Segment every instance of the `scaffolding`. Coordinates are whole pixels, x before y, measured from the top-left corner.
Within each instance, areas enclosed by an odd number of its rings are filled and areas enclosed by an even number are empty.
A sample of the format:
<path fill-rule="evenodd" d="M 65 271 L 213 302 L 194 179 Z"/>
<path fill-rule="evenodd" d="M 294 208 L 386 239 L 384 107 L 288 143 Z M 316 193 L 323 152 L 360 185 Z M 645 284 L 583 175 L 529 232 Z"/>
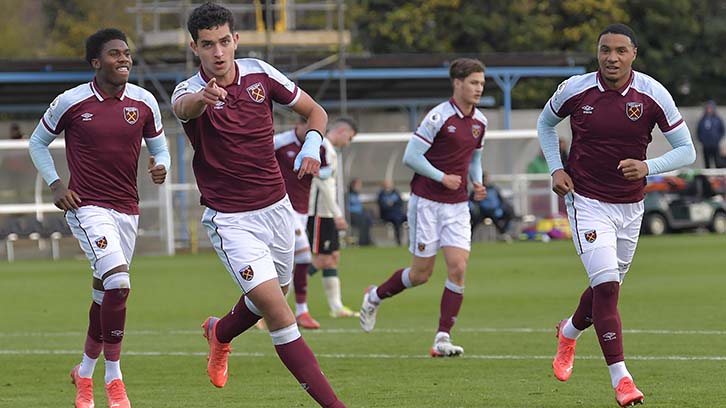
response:
<path fill-rule="evenodd" d="M 341 114 L 347 115 L 347 88 L 345 72 L 346 64 L 346 50 L 351 40 L 351 32 L 345 29 L 344 0 L 305 1 L 295 0 L 255 0 L 242 4 L 230 3 L 225 5 L 234 15 L 236 24 L 235 31 L 239 34 L 238 51 L 246 50 L 252 55 L 256 55 L 273 64 L 278 53 L 296 51 L 323 51 L 329 55 L 290 74 L 291 79 L 297 80 L 299 76 L 337 63 L 341 108 Z M 184 50 L 186 57 L 186 71 L 190 76 L 195 68 L 194 57 L 188 45 L 191 40 L 185 26 L 190 12 L 199 5 L 188 0 L 136 0 L 135 5 L 128 7 L 126 11 L 135 15 L 139 51 L 146 53 L 162 48 Z"/>

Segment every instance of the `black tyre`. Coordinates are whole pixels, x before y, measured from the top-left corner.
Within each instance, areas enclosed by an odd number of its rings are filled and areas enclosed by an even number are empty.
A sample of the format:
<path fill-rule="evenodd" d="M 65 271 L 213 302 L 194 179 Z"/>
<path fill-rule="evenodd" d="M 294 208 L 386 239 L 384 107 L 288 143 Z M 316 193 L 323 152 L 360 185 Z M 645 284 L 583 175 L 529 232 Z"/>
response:
<path fill-rule="evenodd" d="M 668 228 L 668 224 L 666 218 L 662 214 L 658 213 L 649 213 L 644 216 L 643 225 L 643 229 L 645 233 L 653 235 L 662 235 L 667 232 Z"/>
<path fill-rule="evenodd" d="M 714 214 L 709 230 L 716 233 L 721 234 L 726 234 L 726 213 L 719 211 Z"/>

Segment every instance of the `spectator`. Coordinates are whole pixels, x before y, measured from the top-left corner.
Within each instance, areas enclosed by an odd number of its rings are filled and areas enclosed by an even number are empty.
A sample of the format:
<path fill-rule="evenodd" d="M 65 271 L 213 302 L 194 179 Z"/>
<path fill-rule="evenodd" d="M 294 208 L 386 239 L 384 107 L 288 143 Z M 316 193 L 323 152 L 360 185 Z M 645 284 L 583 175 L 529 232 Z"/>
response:
<path fill-rule="evenodd" d="M 501 194 L 498 188 L 489 182 L 488 174 L 483 173 L 483 182 L 486 188 L 487 193 L 484 199 L 477 202 L 470 198 L 471 221 L 472 231 L 476 226 L 487 218 L 491 219 L 499 234 L 503 236 L 505 240 L 510 240 L 509 228 L 514 215 L 513 207 Z"/>
<path fill-rule="evenodd" d="M 380 217 L 382 221 L 393 224 L 396 243 L 400 246 L 402 244 L 401 233 L 403 224 L 407 219 L 406 215 L 403 208 L 403 201 L 399 192 L 395 188 L 392 179 L 385 179 L 383 183 L 377 199 Z"/>
<path fill-rule="evenodd" d="M 358 244 L 362 246 L 372 245 L 370 237 L 370 229 L 372 222 L 372 217 L 370 213 L 364 209 L 360 197 L 360 193 L 362 186 L 362 181 L 358 178 L 353 178 L 349 184 L 348 197 L 348 211 L 350 215 L 351 225 L 358 229 Z"/>
<path fill-rule="evenodd" d="M 712 163 L 714 167 L 720 167 L 721 163 L 720 150 L 720 142 L 724 135 L 724 125 L 722 120 L 716 112 L 716 106 L 715 102 L 711 100 L 706 103 L 703 115 L 699 121 L 697 131 L 697 137 L 703 147 L 704 168 L 710 168 Z"/>
<path fill-rule="evenodd" d="M 10 139 L 15 140 L 23 139 L 25 137 L 24 136 L 18 124 L 19 123 L 11 123 L 10 128 Z"/>

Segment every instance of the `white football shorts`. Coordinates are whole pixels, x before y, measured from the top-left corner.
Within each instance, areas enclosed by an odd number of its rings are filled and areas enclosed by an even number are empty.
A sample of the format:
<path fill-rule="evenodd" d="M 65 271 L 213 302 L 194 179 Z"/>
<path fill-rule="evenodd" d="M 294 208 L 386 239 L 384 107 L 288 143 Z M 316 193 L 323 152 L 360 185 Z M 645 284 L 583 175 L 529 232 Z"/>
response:
<path fill-rule="evenodd" d="M 106 272 L 120 265 L 130 265 L 134 250 L 137 233 L 139 216 L 121 213 L 114 210 L 92 205 L 87 205 L 75 210 L 66 211 L 65 217 L 74 236 L 79 242 L 81 248 L 91 264 L 94 278 L 101 279 Z"/>
<path fill-rule="evenodd" d="M 206 228 L 212 244 L 222 262 L 234 280 L 245 294 L 260 284 L 271 279 L 278 279 L 280 286 L 288 285 L 292 279 L 294 251 L 294 213 L 287 195 L 281 200 L 267 207 L 258 210 L 234 213 L 224 213 L 208 208 L 203 212 L 202 223 Z"/>
<path fill-rule="evenodd" d="M 471 245 L 471 237 L 470 214 L 467 202 L 455 203 L 441 203 L 411 194 L 409 201 L 408 208 L 409 238 L 410 236 L 409 251 L 416 256 L 423 257 L 435 256 L 439 248 L 446 246 L 455 247 L 470 251 Z"/>
<path fill-rule="evenodd" d="M 576 251 L 581 258 L 591 280 L 592 287 L 602 282 L 595 276 L 604 270 L 619 271 L 621 282 L 628 270 L 633 259 L 639 237 L 644 210 L 643 200 L 633 203 L 608 203 L 582 196 L 576 193 L 569 193 L 565 197 L 571 231 Z M 586 255 L 594 250 L 603 248 L 597 251 L 598 260 Z"/>

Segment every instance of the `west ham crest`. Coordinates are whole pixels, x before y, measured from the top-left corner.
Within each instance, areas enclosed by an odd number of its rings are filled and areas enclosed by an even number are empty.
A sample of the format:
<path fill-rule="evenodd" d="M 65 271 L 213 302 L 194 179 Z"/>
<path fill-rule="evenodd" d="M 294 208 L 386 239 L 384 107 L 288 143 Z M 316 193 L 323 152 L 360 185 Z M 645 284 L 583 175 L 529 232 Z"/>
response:
<path fill-rule="evenodd" d="M 138 120 L 139 112 L 137 108 L 135 107 L 124 107 L 123 113 L 124 115 L 124 120 L 131 125 L 135 124 Z"/>
<path fill-rule="evenodd" d="M 642 116 L 643 110 L 643 102 L 626 102 L 626 114 L 628 118 L 632 121 L 636 121 Z"/>
<path fill-rule="evenodd" d="M 482 133 L 482 129 L 481 125 L 475 124 L 476 125 L 472 125 L 472 137 L 476 139 L 480 137 Z"/>
<path fill-rule="evenodd" d="M 597 235 L 596 230 L 588 230 L 590 231 L 585 231 L 584 234 L 585 239 L 588 243 L 592 243 L 597 239 Z"/>
<path fill-rule="evenodd" d="M 423 243 L 419 243 L 417 246 L 417 249 L 420 251 L 424 251 L 426 247 L 427 246 Z"/>
<path fill-rule="evenodd" d="M 107 240 L 105 236 L 102 237 L 95 241 L 95 243 L 99 249 L 105 249 L 107 246 Z"/>
<path fill-rule="evenodd" d="M 262 103 L 265 99 L 265 91 L 261 82 L 258 82 L 246 88 L 248 94 L 253 101 L 258 103 Z"/>
<path fill-rule="evenodd" d="M 246 281 L 251 281 L 254 277 L 254 272 L 251 267 L 249 265 L 240 271 L 240 276 Z"/>

